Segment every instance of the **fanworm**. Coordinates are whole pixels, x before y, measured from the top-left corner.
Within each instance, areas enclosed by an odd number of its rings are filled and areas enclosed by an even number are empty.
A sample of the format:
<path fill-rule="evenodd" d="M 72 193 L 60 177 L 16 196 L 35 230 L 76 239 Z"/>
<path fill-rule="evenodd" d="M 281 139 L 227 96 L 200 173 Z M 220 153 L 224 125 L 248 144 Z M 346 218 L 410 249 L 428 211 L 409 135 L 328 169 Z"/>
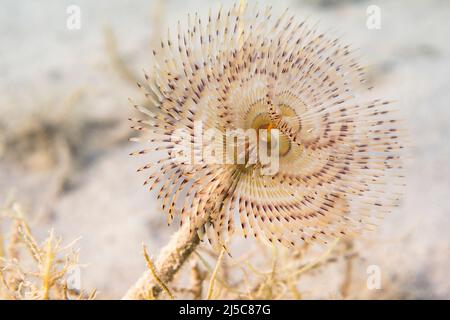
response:
<path fill-rule="evenodd" d="M 324 243 L 337 237 L 352 237 L 377 224 L 377 220 L 398 205 L 402 182 L 402 129 L 389 100 L 378 99 L 365 102 L 364 95 L 369 89 L 365 83 L 363 69 L 354 58 L 354 50 L 337 39 L 321 33 L 304 21 L 298 21 L 286 11 L 275 19 L 270 8 L 261 9 L 235 5 L 229 10 L 220 9 L 203 20 L 197 15 L 189 16 L 186 31 L 179 24 L 175 37 L 169 33 L 154 52 L 155 62 L 154 69 L 144 85 L 138 85 L 144 92 L 147 101 L 144 106 L 134 105 L 145 116 L 132 127 L 143 133 L 137 140 L 147 143 L 149 147 L 132 154 L 147 154 L 152 161 L 137 170 L 150 170 L 150 175 L 144 184 L 157 191 L 170 222 L 179 214 L 181 223 L 189 223 L 192 231 L 204 233 L 212 244 L 224 246 L 228 238 L 240 227 L 245 237 L 249 235 L 272 242 L 279 242 L 287 246 L 296 246 L 303 243 L 318 242 Z M 262 129 L 279 133 L 277 153 L 280 168 L 273 175 L 261 174 L 265 164 L 258 161 L 250 163 L 249 159 L 253 150 L 247 140 L 236 145 L 244 148 L 240 154 L 244 163 L 194 161 L 197 156 L 213 145 L 224 145 L 229 129 Z M 198 144 L 195 125 L 202 122 L 203 130 L 215 129 L 214 139 Z M 225 155 L 237 155 L 235 149 L 229 150 L 225 147 Z M 187 158 L 179 156 L 183 150 L 192 152 Z"/>

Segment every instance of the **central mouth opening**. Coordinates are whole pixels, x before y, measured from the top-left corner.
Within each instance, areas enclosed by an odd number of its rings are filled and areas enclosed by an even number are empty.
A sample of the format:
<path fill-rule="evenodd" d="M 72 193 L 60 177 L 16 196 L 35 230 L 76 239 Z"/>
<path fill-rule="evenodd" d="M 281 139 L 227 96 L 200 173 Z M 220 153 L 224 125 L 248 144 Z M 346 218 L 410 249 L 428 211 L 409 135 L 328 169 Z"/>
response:
<path fill-rule="evenodd" d="M 276 143 L 279 144 L 278 147 L 279 156 L 281 157 L 286 155 L 289 151 L 291 147 L 291 143 L 289 139 L 280 131 L 278 131 L 279 133 L 278 141 L 272 139 L 271 129 L 277 129 L 277 127 L 270 119 L 268 114 L 259 114 L 254 120 L 252 126 L 256 131 L 259 142 L 264 142 L 268 145 L 265 146 L 270 154 L 271 147 L 277 147 Z M 265 132 L 260 130 L 267 130 L 267 135 L 260 137 L 260 134 L 264 134 L 262 133 Z"/>

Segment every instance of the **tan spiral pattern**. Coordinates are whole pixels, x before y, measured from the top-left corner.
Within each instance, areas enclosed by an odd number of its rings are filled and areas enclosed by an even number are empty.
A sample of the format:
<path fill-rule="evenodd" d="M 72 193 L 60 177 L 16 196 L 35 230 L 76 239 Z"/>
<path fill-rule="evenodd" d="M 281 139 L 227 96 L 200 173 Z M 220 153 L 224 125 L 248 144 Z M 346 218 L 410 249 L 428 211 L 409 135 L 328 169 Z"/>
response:
<path fill-rule="evenodd" d="M 156 64 L 151 78 L 146 75 L 147 83 L 140 86 L 152 107 L 134 106 L 145 115 L 143 120 L 135 120 L 134 128 L 145 133 L 137 140 L 148 143 L 148 147 L 134 154 L 151 154 L 156 160 L 138 169 L 152 171 L 144 184 L 156 189 L 171 222 L 175 214 L 181 214 L 181 223 L 190 223 L 193 232 L 205 231 L 213 244 L 222 246 L 238 225 L 244 234 L 293 246 L 307 242 L 327 242 L 330 238 L 352 236 L 376 224 L 377 220 L 398 204 L 401 173 L 402 131 L 389 101 L 379 99 L 367 102 L 361 99 L 365 90 L 363 70 L 354 59 L 351 47 L 310 27 L 305 21 L 298 21 L 286 11 L 279 17 L 273 18 L 271 8 L 262 9 L 235 6 L 229 10 L 220 9 L 203 20 L 197 15 L 189 16 L 187 28 L 182 28 L 180 22 L 175 36 L 169 34 L 154 53 Z M 273 176 L 261 175 L 259 165 L 213 164 L 179 162 L 174 151 L 174 145 L 184 143 L 189 148 L 194 146 L 194 121 L 202 121 L 204 128 L 215 128 L 224 133 L 226 129 L 245 129 L 266 124 L 282 132 L 279 171 Z M 180 128 L 187 130 L 189 137 L 182 142 L 173 138 L 173 133 Z M 206 227 L 200 222 L 210 216 Z"/>

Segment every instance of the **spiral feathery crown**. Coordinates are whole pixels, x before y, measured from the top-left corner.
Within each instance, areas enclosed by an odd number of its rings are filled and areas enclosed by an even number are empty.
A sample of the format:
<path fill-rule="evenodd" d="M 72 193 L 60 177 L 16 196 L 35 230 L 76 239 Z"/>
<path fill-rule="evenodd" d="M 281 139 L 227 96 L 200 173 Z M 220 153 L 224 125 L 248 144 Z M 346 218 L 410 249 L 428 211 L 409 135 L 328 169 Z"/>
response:
<path fill-rule="evenodd" d="M 296 22 L 287 10 L 278 18 L 273 18 L 270 7 L 261 11 L 236 5 L 228 11 L 220 9 L 217 14 L 210 14 L 204 23 L 197 14 L 189 17 L 187 30 L 183 31 L 179 22 L 177 35 L 173 39 L 169 34 L 155 53 L 154 79 L 146 76 L 147 86 L 140 86 L 153 107 L 134 106 L 145 115 L 145 120 L 136 120 L 135 129 L 149 133 L 139 139 L 150 143 L 149 147 L 134 154 L 152 153 L 157 159 L 137 170 L 154 170 L 144 184 L 153 188 L 158 187 L 163 209 L 168 212 L 169 223 L 176 213 L 181 213 L 181 223 L 190 223 L 191 231 L 205 230 L 211 242 L 223 245 L 239 223 L 245 236 L 252 234 L 257 237 L 291 246 L 307 242 L 325 242 L 331 238 L 352 236 L 376 224 L 376 219 L 390 211 L 398 203 L 401 172 L 402 135 L 389 101 L 379 99 L 362 103 L 357 91 L 365 91 L 363 70 L 354 59 L 351 48 L 309 27 L 304 21 Z M 272 175 L 261 174 L 261 165 L 210 163 L 180 160 L 177 147 L 193 150 L 195 155 L 204 151 L 208 143 L 200 147 L 196 144 L 195 125 L 199 120 L 205 129 L 214 129 L 221 140 L 229 129 L 277 129 L 279 133 L 279 169 Z M 187 134 L 183 139 L 174 134 L 181 129 Z"/>

